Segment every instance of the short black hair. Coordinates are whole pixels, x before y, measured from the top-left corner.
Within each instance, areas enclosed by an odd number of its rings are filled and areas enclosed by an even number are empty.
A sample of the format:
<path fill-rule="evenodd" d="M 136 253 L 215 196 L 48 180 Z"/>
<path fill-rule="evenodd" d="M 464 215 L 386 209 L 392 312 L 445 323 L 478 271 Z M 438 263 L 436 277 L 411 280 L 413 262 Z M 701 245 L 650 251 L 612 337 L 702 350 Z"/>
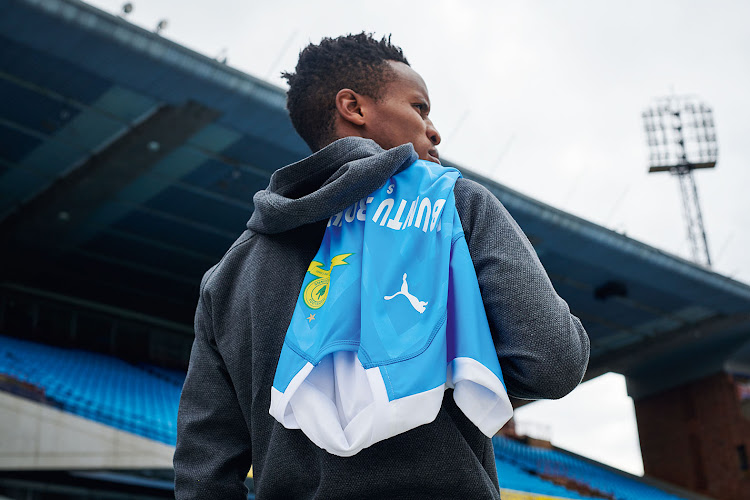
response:
<path fill-rule="evenodd" d="M 323 147 L 334 139 L 335 97 L 339 90 L 347 88 L 377 100 L 381 97 L 384 84 L 390 82 L 393 72 L 386 61 L 397 61 L 409 65 L 400 47 L 392 45 L 389 36 L 378 41 L 370 34 L 364 32 L 332 38 L 323 38 L 318 45 L 310 44 L 301 51 L 294 73 L 282 72 L 289 85 L 287 96 L 287 109 L 296 130 L 314 152 Z"/>

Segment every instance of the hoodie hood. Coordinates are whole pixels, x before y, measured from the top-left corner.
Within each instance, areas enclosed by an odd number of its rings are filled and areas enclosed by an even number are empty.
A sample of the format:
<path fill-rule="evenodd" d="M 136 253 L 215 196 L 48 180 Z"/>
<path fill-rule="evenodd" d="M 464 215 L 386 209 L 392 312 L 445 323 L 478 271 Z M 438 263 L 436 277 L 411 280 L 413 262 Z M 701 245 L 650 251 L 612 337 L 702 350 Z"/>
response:
<path fill-rule="evenodd" d="M 326 219 L 372 193 L 380 187 L 393 175 L 418 159 L 418 155 L 410 143 L 385 151 L 372 140 L 355 137 L 347 137 L 338 140 L 308 157 L 302 160 L 279 169 L 272 175 L 268 187 L 256 193 L 253 198 L 255 209 L 246 227 L 256 233 L 271 234 L 283 232 L 297 227 Z"/>

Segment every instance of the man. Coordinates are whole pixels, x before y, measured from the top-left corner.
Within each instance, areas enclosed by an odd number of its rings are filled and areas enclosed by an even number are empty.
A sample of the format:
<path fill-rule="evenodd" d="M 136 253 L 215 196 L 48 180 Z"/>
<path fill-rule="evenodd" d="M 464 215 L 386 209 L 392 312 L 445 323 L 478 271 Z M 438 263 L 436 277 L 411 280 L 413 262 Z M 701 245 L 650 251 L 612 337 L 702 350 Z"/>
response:
<path fill-rule="evenodd" d="M 245 231 L 220 261 L 204 275 L 195 321 L 195 341 L 180 405 L 177 446 L 174 459 L 176 498 L 240 499 L 246 496 L 243 480 L 252 464 L 257 498 L 399 498 L 410 499 L 463 498 L 469 499 L 500 498 L 491 441 L 461 412 L 448 389 L 434 421 L 372 445 L 350 457 L 340 457 L 318 448 L 302 431 L 286 429 L 269 414 L 271 388 L 282 347 L 308 267 L 319 248 L 329 218 L 382 187 L 393 176 L 419 159 L 437 163 L 440 135 L 430 119 L 430 100 L 424 81 L 409 65 L 399 48 L 363 33 L 325 40 L 302 50 L 295 73 L 285 75 L 289 82 L 288 107 L 293 124 L 315 154 L 275 172 L 267 189 L 254 195 L 255 210 Z M 473 262 L 492 337 L 509 395 L 524 399 L 561 398 L 579 384 L 587 366 L 590 342 L 580 322 L 556 293 L 531 244 L 500 202 L 480 184 L 460 178 L 454 183 L 455 204 Z"/>

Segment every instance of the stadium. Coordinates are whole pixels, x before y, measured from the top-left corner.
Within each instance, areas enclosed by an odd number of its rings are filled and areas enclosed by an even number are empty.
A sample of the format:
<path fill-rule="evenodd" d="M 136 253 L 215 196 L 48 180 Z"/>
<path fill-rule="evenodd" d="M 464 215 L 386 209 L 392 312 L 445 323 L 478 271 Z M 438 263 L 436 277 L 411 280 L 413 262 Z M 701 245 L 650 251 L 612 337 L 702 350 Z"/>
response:
<path fill-rule="evenodd" d="M 88 498 L 173 498 L 171 462 L 176 436 L 177 407 L 193 338 L 192 324 L 201 276 L 233 244 L 253 210 L 251 194 L 265 187 L 273 170 L 306 156 L 309 150 L 293 130 L 285 110 L 285 91 L 77 0 L 0 0 L 0 226 L 2 261 L 0 272 L 0 498 L 49 499 Z M 552 499 L 735 499 L 750 498 L 750 286 L 545 204 L 451 162 L 470 179 L 483 183 L 504 205 L 527 234 L 557 291 L 584 324 L 591 340 L 591 356 L 586 381 L 611 371 L 625 375 L 636 409 L 645 476 L 634 476 L 516 432 L 510 424 L 493 441 L 502 497 L 509 500 Z M 248 471 L 249 498 L 253 498 L 252 471 Z"/>

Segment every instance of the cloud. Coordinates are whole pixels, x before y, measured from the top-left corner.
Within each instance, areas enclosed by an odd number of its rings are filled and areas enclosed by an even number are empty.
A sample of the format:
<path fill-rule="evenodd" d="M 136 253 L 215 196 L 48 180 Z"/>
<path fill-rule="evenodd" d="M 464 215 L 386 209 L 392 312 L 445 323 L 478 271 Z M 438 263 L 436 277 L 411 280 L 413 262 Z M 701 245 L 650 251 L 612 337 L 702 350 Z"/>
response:
<path fill-rule="evenodd" d="M 581 385 L 567 396 L 559 400 L 535 402 L 517 409 L 514 417 L 520 429 L 528 428 L 532 436 L 534 427 L 540 427 L 547 430 L 547 436 L 554 445 L 607 464 L 634 474 L 643 475 L 643 470 L 633 403 L 626 393 L 624 378 L 619 374 L 608 373 Z"/>

